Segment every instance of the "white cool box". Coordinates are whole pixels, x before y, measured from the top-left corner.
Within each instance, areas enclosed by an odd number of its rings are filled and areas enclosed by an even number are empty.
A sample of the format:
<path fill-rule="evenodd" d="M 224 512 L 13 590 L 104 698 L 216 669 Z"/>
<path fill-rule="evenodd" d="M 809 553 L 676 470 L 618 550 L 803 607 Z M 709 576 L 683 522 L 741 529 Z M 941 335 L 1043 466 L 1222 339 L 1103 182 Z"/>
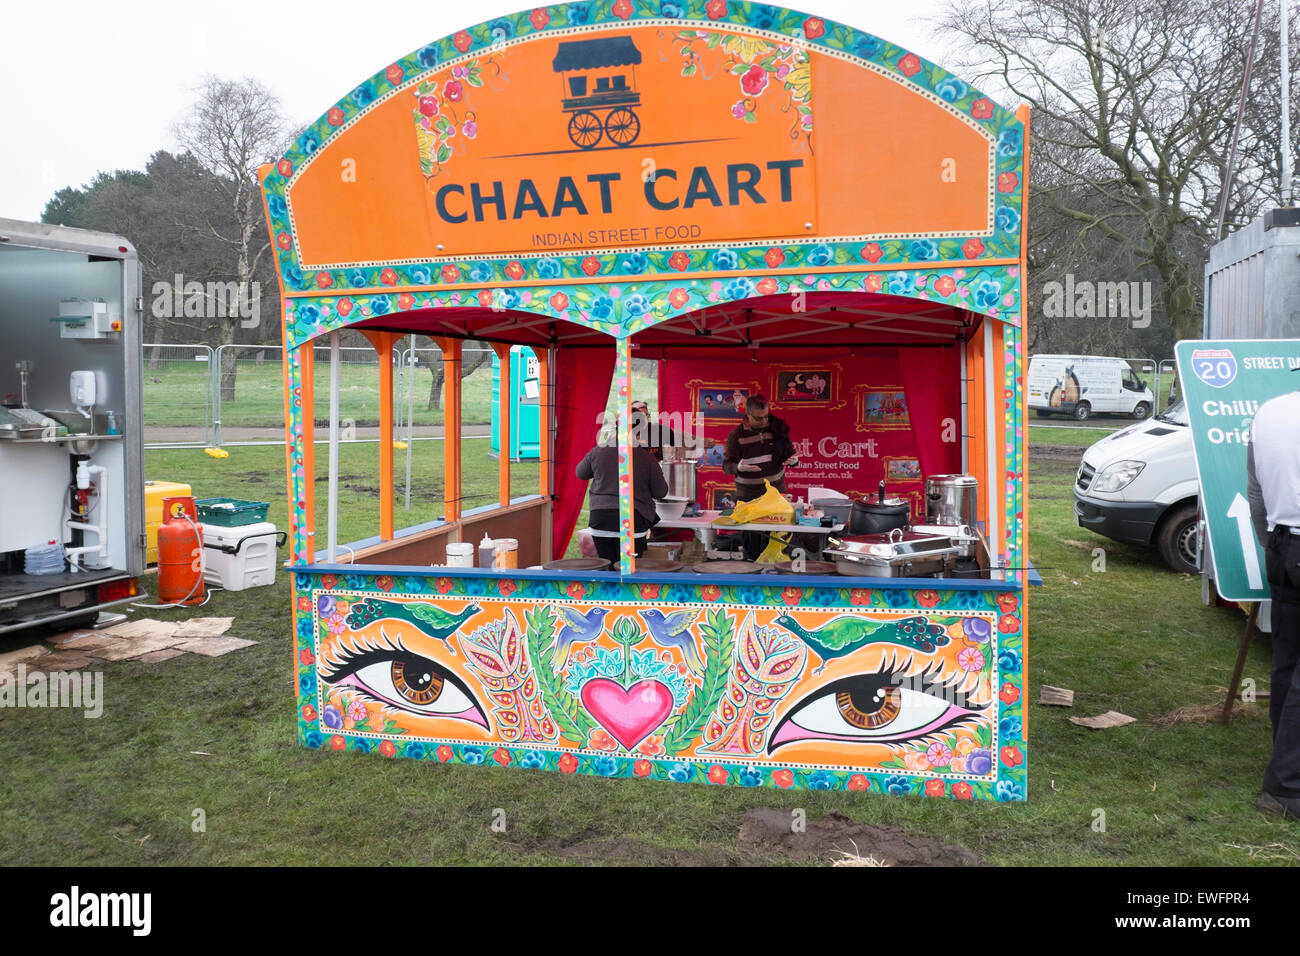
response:
<path fill-rule="evenodd" d="M 205 584 L 231 591 L 236 591 L 273 584 L 276 576 L 278 530 L 272 522 L 263 522 L 229 528 L 203 524 L 204 551 L 203 571 Z"/>

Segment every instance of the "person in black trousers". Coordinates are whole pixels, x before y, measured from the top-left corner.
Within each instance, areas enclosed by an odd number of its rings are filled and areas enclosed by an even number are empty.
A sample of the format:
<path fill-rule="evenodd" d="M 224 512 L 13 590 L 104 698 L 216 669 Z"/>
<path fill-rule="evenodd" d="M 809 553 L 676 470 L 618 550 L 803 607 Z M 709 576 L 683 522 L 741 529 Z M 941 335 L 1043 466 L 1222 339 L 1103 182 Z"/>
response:
<path fill-rule="evenodd" d="M 598 556 L 610 561 L 616 568 L 620 561 L 619 484 L 618 448 L 615 435 L 611 428 L 576 466 L 575 473 L 579 479 L 589 481 L 589 527 Z M 634 525 L 637 556 L 643 555 L 649 530 L 658 520 L 654 502 L 667 496 L 668 488 L 662 471 L 651 450 L 643 445 L 633 447 Z"/>

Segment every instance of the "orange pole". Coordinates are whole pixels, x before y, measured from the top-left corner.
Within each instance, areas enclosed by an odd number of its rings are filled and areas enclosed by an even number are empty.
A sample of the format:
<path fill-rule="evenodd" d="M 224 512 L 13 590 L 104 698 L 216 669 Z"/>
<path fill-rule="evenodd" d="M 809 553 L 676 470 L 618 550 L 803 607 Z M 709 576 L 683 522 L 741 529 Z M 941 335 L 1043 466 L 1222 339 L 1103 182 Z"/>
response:
<path fill-rule="evenodd" d="M 380 444 L 380 539 L 386 541 L 394 538 L 394 524 L 393 385 L 392 353 L 394 344 L 398 337 L 397 333 L 385 332 L 372 332 L 363 330 L 363 334 L 376 350 L 379 362 Z"/>
<path fill-rule="evenodd" d="M 444 366 L 444 519 L 449 522 L 458 521 L 461 515 L 462 486 L 461 481 L 461 451 L 462 383 L 461 379 L 463 342 L 459 339 L 439 337 L 432 339 L 440 349 Z"/>
<path fill-rule="evenodd" d="M 512 388 L 512 379 L 510 366 L 511 348 L 509 344 L 493 343 L 492 346 L 499 360 L 499 380 L 498 403 L 499 425 L 498 433 L 499 455 L 499 502 L 502 507 L 508 507 L 511 499 L 510 478 L 510 454 L 512 433 L 511 424 Z"/>

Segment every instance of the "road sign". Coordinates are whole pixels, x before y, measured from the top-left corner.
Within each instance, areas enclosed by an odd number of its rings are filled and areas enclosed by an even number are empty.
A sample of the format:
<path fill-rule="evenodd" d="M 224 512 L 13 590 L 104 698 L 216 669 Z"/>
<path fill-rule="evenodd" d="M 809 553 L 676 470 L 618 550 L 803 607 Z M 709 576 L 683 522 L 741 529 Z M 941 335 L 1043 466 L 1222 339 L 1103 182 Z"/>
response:
<path fill-rule="evenodd" d="M 1257 601 L 1269 598 L 1262 550 L 1255 539 L 1247 498 L 1246 451 L 1254 414 L 1267 400 L 1300 387 L 1300 350 L 1300 340 L 1246 340 L 1180 341 L 1175 348 L 1180 381 L 1187 404 L 1198 477 L 1219 594 L 1228 601 Z"/>

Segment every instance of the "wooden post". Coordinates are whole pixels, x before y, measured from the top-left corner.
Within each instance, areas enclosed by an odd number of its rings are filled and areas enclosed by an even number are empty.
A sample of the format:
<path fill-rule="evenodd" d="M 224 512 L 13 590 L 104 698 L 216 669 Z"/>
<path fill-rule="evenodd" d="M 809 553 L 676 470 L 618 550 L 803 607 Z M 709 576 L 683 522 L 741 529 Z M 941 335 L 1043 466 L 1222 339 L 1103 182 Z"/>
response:
<path fill-rule="evenodd" d="M 388 541 L 394 539 L 394 466 L 393 443 L 394 438 L 393 389 L 393 346 L 400 335 L 390 332 L 374 332 L 363 330 L 363 334 L 376 350 L 379 364 L 380 462 L 380 540 Z"/>
<path fill-rule="evenodd" d="M 441 351 L 444 368 L 444 519 L 448 522 L 459 521 L 461 514 L 462 487 L 461 480 L 461 400 L 462 339 L 437 337 L 432 339 Z M 460 541 L 458 531 L 454 540 Z"/>
<path fill-rule="evenodd" d="M 510 457 L 512 433 L 511 411 L 512 407 L 511 344 L 492 343 L 492 347 L 498 358 L 499 370 L 498 408 L 499 422 L 498 435 L 499 457 L 498 479 L 499 483 L 499 504 L 503 507 L 508 507 L 511 499 L 510 480 Z"/>

